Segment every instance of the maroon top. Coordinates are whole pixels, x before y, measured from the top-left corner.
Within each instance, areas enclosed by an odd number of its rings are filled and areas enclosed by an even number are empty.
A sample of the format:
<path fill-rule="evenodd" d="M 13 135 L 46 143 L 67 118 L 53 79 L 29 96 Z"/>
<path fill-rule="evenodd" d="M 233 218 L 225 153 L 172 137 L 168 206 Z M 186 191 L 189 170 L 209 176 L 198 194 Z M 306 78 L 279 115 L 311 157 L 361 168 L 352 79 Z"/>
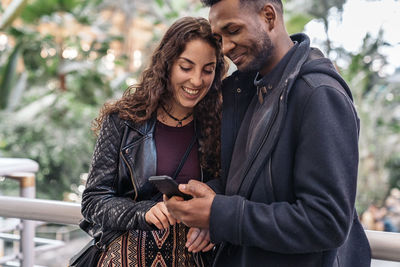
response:
<path fill-rule="evenodd" d="M 194 132 L 194 125 L 193 121 L 182 127 L 174 127 L 168 126 L 158 121 L 157 120 L 155 131 L 155 140 L 157 155 L 157 175 L 167 175 L 172 177 L 176 170 L 183 156 L 192 140 Z M 176 183 L 186 183 L 191 179 L 200 180 L 201 173 L 198 155 L 198 143 L 196 142 L 193 146 L 191 151 L 184 165 L 176 178 Z"/>

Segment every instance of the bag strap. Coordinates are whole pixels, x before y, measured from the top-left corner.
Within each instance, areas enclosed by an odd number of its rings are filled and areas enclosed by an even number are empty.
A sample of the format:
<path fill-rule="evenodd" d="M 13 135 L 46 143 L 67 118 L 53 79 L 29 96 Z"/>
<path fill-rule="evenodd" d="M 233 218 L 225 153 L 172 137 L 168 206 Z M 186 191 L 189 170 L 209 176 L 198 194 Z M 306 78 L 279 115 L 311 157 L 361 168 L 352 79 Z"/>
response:
<path fill-rule="evenodd" d="M 172 177 L 175 180 L 177 176 L 178 176 L 186 161 L 197 139 L 197 137 L 196 132 L 195 132 L 192 138 L 191 142 L 187 148 L 179 164 Z"/>

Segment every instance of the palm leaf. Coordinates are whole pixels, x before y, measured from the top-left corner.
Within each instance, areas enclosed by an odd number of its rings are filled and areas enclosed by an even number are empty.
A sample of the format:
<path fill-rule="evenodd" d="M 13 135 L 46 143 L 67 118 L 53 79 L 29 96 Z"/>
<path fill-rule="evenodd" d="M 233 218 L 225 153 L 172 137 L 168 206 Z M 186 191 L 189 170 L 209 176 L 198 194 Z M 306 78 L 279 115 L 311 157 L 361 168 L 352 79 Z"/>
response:
<path fill-rule="evenodd" d="M 2 76 L 2 80 L 0 82 L 0 110 L 4 109 L 8 106 L 9 96 L 12 90 L 13 79 L 14 80 L 15 79 L 17 63 L 21 48 L 22 48 L 22 42 L 19 42 L 15 47 L 9 58 L 1 76 Z"/>
<path fill-rule="evenodd" d="M 0 30 L 3 30 L 10 25 L 13 21 L 20 13 L 25 6 L 27 4 L 28 0 L 13 0 L 8 6 L 5 11 L 0 21 Z"/>

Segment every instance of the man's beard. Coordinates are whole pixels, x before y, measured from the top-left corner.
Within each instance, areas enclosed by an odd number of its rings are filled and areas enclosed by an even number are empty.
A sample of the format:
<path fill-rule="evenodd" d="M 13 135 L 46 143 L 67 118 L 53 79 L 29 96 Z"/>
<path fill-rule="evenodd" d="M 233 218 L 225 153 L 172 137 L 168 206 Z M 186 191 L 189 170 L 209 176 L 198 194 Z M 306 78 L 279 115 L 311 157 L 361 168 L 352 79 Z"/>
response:
<path fill-rule="evenodd" d="M 253 72 L 260 71 L 269 61 L 274 51 L 274 47 L 271 41 L 271 40 L 267 34 L 263 34 L 262 39 L 253 46 L 254 55 L 254 59 L 245 66 L 243 66 L 245 67 L 239 71 L 243 72 Z"/>

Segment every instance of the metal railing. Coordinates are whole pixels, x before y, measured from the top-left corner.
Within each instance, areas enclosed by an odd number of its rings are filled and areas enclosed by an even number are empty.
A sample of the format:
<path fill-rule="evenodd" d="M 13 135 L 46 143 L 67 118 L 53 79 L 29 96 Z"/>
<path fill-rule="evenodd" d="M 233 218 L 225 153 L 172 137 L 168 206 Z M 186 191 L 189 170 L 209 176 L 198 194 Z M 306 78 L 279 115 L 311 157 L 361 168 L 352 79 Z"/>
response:
<path fill-rule="evenodd" d="M 50 247 L 54 248 L 64 245 L 63 241 L 35 238 L 35 224 L 34 220 L 53 223 L 77 225 L 82 218 L 80 211 L 80 204 L 59 201 L 35 199 L 35 176 L 33 173 L 37 171 L 38 167 L 37 163 L 28 159 L 7 159 L 1 158 L 0 171 L 0 175 L 18 181 L 20 185 L 20 197 L 14 197 L 0 196 L 0 217 L 17 218 L 22 219 L 21 228 L 21 236 L 10 234 L 0 233 L 0 239 L 20 242 L 20 252 L 21 266 L 25 267 L 29 267 L 33 266 L 35 251 L 42 250 Z M 400 262 L 400 233 L 393 233 L 367 230 L 366 233 L 371 247 L 372 257 L 375 259 Z M 12 256 L 5 256 L 0 259 L 0 264 L 12 259 Z M 42 245 L 35 248 L 35 243 Z"/>
<path fill-rule="evenodd" d="M 375 259 L 390 261 L 395 261 L 400 262 L 400 233 L 385 232 L 379 231 L 366 230 L 365 231 L 371 247 L 372 257 Z"/>
<path fill-rule="evenodd" d="M 36 199 L 29 199 L 17 197 L 0 196 L 0 216 L 13 218 L 17 218 L 42 221 L 54 223 L 77 225 L 82 216 L 80 212 L 80 204 L 60 201 Z"/>
<path fill-rule="evenodd" d="M 78 224 L 78 223 L 82 217 L 80 211 L 80 205 L 76 204 L 59 201 L 42 200 L 0 196 L 0 216 L 7 217 L 13 217 L 32 220 L 36 220 L 66 224 Z M 400 233 L 395 233 L 365 230 L 370 243 L 373 258 L 376 259 L 390 261 L 396 261 L 400 262 Z"/>
<path fill-rule="evenodd" d="M 38 163 L 30 159 L 12 158 L 0 158 L 0 176 L 18 181 L 20 190 L 20 196 L 24 198 L 35 198 L 36 194 L 35 181 L 35 173 L 38 171 L 39 167 Z M 20 265 L 24 267 L 29 267 L 33 266 L 34 258 L 34 251 L 35 243 L 32 241 L 35 236 L 35 222 L 27 220 L 22 220 L 19 227 L 21 237 L 20 248 L 21 254 L 16 258 L 20 258 Z"/>

